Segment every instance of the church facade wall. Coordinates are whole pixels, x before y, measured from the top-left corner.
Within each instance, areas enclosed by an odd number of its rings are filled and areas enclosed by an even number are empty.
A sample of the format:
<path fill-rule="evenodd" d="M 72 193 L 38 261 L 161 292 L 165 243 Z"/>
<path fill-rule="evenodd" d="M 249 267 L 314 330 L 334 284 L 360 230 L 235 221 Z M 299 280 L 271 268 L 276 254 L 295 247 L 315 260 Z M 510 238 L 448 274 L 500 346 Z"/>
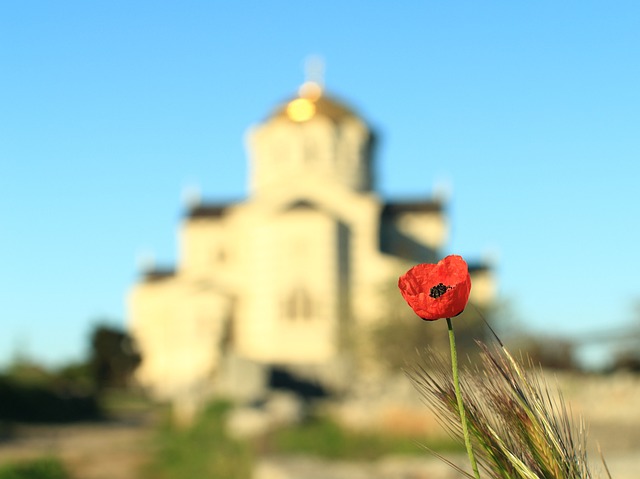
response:
<path fill-rule="evenodd" d="M 134 286 L 129 299 L 131 331 L 140 348 L 142 362 L 137 379 L 158 398 L 206 397 L 214 386 L 216 377 L 223 377 L 227 393 L 233 381 L 224 367 L 255 371 L 251 376 L 264 377 L 251 365 L 283 366 L 334 385 L 349 385 L 349 375 L 363 364 L 358 356 L 373 356 L 363 334 L 381 320 L 385 298 L 383 293 L 411 263 L 437 260 L 447 237 L 447 224 L 441 206 L 431 200 L 412 204 L 387 204 L 373 191 L 372 156 L 373 136 L 364 122 L 344 106 L 322 96 L 311 101 L 315 113 L 302 122 L 288 117 L 284 108 L 246 135 L 251 165 L 250 194 L 245 202 L 222 205 L 196 205 L 181 225 L 179 258 L 175 274 L 159 279 L 144 279 Z"/>

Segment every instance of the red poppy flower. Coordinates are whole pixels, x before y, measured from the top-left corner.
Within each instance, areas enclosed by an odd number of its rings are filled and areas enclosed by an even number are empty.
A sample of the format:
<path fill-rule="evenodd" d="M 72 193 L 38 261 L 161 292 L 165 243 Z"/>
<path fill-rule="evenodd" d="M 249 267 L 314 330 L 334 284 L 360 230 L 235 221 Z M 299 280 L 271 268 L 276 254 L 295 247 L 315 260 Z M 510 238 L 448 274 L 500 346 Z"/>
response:
<path fill-rule="evenodd" d="M 414 312 L 424 320 L 434 320 L 454 317 L 463 312 L 468 301 L 471 287 L 471 282 L 467 264 L 461 256 L 449 255 L 436 264 L 418 264 L 412 268 L 399 278 L 398 285 L 402 295 Z"/>

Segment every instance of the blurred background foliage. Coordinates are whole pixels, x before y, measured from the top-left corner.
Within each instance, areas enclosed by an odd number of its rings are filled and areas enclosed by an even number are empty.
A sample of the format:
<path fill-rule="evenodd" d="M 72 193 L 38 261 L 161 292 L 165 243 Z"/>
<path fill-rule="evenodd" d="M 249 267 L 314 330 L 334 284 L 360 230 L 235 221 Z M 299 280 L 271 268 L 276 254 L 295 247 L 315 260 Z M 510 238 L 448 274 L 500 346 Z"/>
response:
<path fill-rule="evenodd" d="M 128 335 L 123 331 L 99 322 L 92 331 L 89 340 L 89 354 L 85 361 L 69 364 L 57 369 L 46 368 L 19 354 L 14 360 L 0 375 L 0 421 L 5 423 L 13 421 L 31 423 L 65 422 L 103 419 L 104 415 L 100 405 L 100 396 L 103 391 L 111 389 L 125 389 L 131 384 L 132 374 L 140 360 Z"/>

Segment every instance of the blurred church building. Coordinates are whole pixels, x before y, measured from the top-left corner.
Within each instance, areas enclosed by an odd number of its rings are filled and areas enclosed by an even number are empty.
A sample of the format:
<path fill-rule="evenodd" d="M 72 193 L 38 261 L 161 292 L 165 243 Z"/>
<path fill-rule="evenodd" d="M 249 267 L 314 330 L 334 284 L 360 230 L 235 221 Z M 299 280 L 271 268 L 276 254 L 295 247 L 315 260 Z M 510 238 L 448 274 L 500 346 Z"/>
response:
<path fill-rule="evenodd" d="M 382 319 L 386 303 L 399 275 L 415 264 L 440 260 L 448 231 L 443 201 L 434 197 L 411 201 L 384 200 L 376 193 L 373 171 L 375 137 L 365 121 L 348 106 L 327 94 L 318 82 L 306 82 L 294 98 L 278 107 L 264 122 L 248 130 L 247 141 L 250 170 L 248 199 L 237 203 L 197 203 L 190 206 L 179 229 L 179 258 L 174 270 L 147 269 L 129 294 L 129 326 L 142 358 L 136 379 L 158 399 L 205 396 L 218 392 L 238 395 L 269 368 L 280 368 L 338 390 L 348 384 L 359 365 L 358 352 L 366 350 L 357 340 Z M 471 301 L 482 306 L 493 299 L 493 283 L 489 267 L 470 264 L 473 284 Z"/>

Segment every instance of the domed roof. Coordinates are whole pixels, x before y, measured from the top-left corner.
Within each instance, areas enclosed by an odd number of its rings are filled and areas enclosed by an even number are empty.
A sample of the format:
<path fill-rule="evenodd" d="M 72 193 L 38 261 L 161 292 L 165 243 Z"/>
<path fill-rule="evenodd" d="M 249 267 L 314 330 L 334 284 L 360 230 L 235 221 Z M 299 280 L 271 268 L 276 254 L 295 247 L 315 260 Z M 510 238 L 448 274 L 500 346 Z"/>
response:
<path fill-rule="evenodd" d="M 300 87 L 298 96 L 276 110 L 272 117 L 277 117 L 286 118 L 297 123 L 301 123 L 309 120 L 318 115 L 324 116 L 335 122 L 339 122 L 348 117 L 359 118 L 348 106 L 324 94 L 322 87 L 318 84 L 313 82 L 307 82 Z"/>

